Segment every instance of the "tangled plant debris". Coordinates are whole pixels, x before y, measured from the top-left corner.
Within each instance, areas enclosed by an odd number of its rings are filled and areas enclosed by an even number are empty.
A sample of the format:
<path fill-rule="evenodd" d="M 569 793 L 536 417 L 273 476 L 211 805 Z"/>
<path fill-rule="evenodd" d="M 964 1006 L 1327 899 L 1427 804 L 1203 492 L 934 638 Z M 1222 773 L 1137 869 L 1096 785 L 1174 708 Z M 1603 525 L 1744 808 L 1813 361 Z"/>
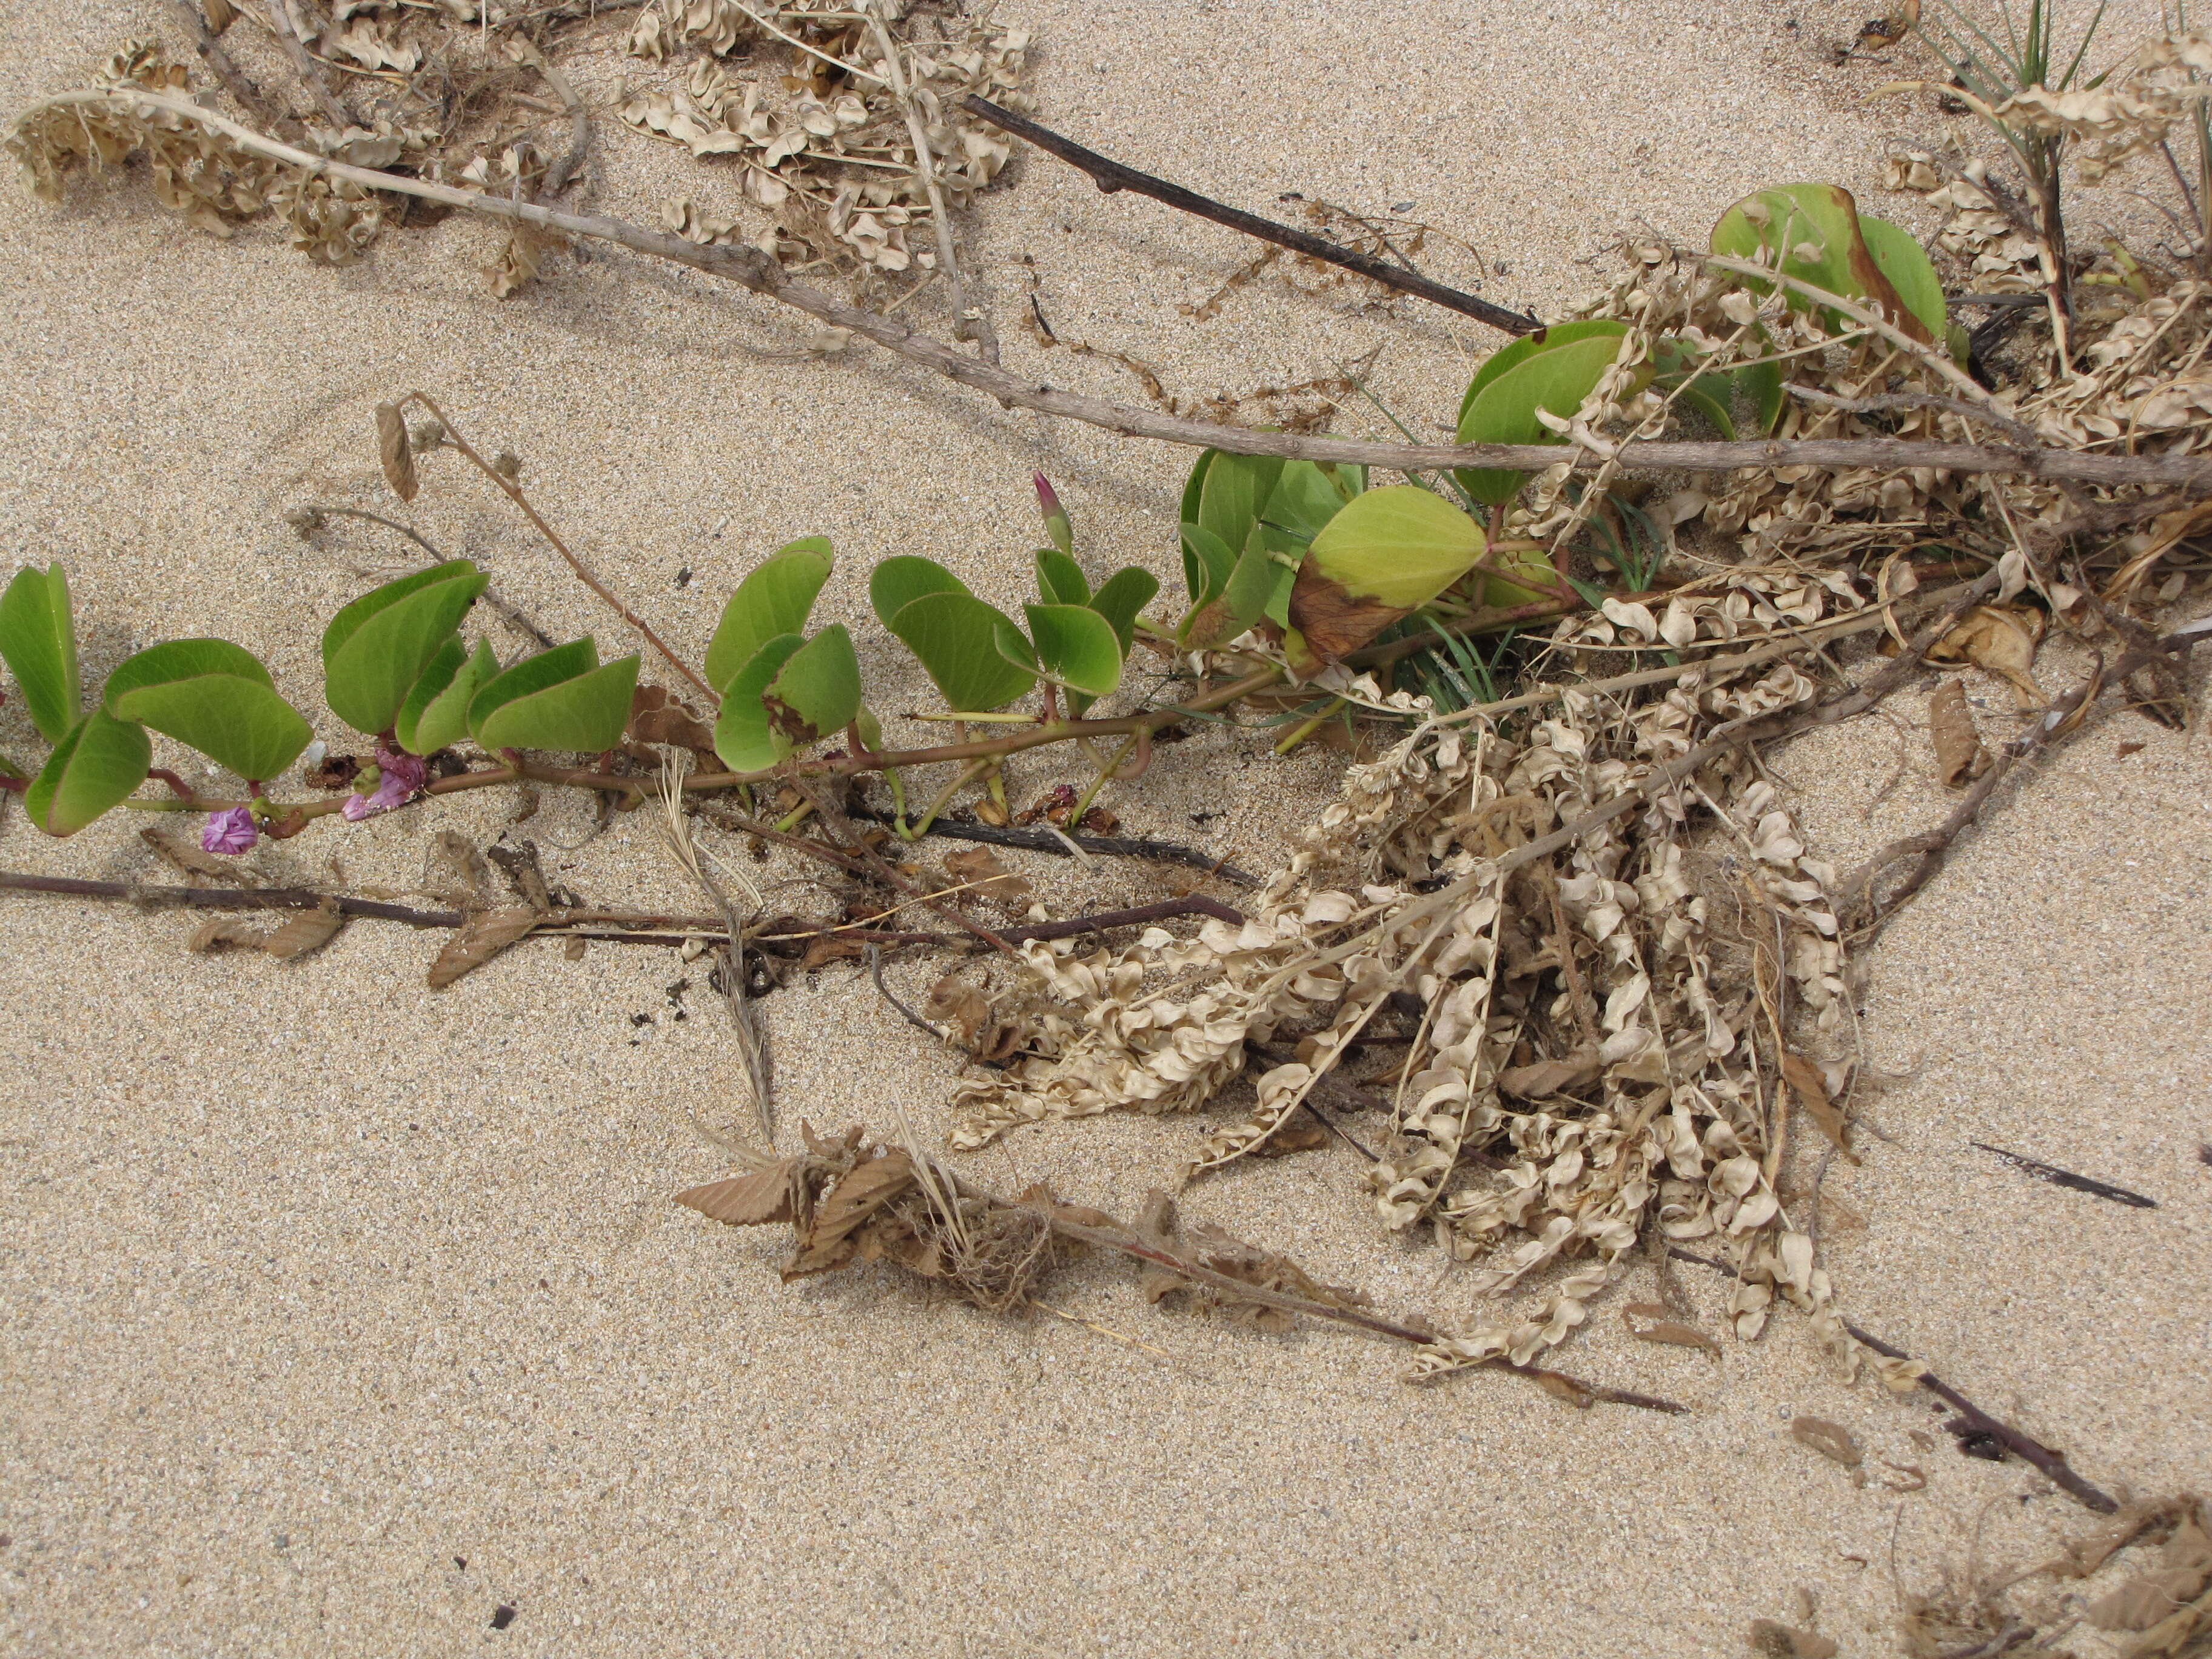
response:
<path fill-rule="evenodd" d="M 407 94 L 355 110 L 305 72 L 331 124 L 260 131 L 185 99 L 183 74 L 146 47 L 118 55 L 97 86 L 24 112 L 7 139 L 33 191 L 57 199 L 71 174 L 142 160 L 166 204 L 222 233 L 272 210 L 313 258 L 356 258 L 402 204 L 479 213 L 512 229 L 506 292 L 550 236 L 592 236 L 710 271 L 1013 404 L 1199 447 L 1179 514 L 1180 602 L 1139 563 L 1091 586 L 1066 503 L 1039 479 L 1044 538 L 1018 621 L 925 558 L 885 558 L 868 582 L 875 617 L 937 688 L 957 742 L 889 749 L 851 629 L 810 625 L 835 553 L 812 537 L 766 556 L 733 593 L 696 669 L 574 556 L 529 500 L 512 458 L 488 460 L 419 392 L 379 411 L 384 476 L 405 501 L 448 449 L 478 468 L 690 690 L 638 684 L 645 652 L 604 663 L 588 636 L 509 663 L 459 630 L 489 574 L 449 560 L 360 596 L 325 632 L 325 702 L 375 747 L 338 802 L 270 799 L 313 732 L 251 655 L 218 641 L 169 641 L 130 659 L 84 709 L 64 575 L 27 567 L 0 600 L 0 642 L 50 757 L 0 776 L 43 830 L 71 834 L 118 805 L 202 812 L 208 858 L 466 788 L 544 784 L 661 809 L 673 858 L 713 903 L 708 916 L 607 912 L 522 882 L 510 903 L 467 874 L 448 913 L 322 893 L 187 889 L 170 902 L 307 911 L 273 936 L 212 923 L 205 939 L 301 954 L 356 914 L 455 929 L 432 975 L 447 984 L 532 933 L 605 932 L 707 951 L 739 1028 L 771 943 L 821 960 L 953 942 L 1018 959 L 1023 981 L 996 1000 L 943 980 L 913 1024 L 969 1049 L 953 1143 L 972 1150 L 1019 1127 L 1115 1110 L 1194 1112 L 1249 1075 L 1253 1109 L 1194 1140 L 1185 1182 L 1279 1149 L 1347 1091 L 1385 1114 L 1366 1187 L 1381 1230 L 1430 1236 L 1500 1310 L 1459 1328 L 1387 1318 L 1265 1249 L 1184 1222 L 1164 1198 L 1127 1225 L 1034 1191 L 1006 1201 L 974 1189 L 915 1145 L 852 1131 L 683 1196 L 717 1220 L 793 1226 L 791 1276 L 883 1260 L 996 1310 L 1019 1305 L 1070 1243 L 1150 1263 L 1146 1293 L 1249 1316 L 1326 1318 L 1416 1345 L 1415 1376 L 1503 1366 L 1573 1400 L 1656 1403 L 1560 1376 L 1533 1363 L 1570 1337 L 1652 1238 L 1721 1251 L 1735 1336 L 1756 1339 L 1779 1303 L 1803 1312 L 1841 1369 L 1943 1391 L 1921 1365 L 1844 1320 L 1791 1148 L 1850 1155 L 1863 1062 L 1849 1019 L 1852 950 L 1928 879 L 2015 764 L 2083 729 L 2108 689 L 2172 724 L 2189 706 L 2178 663 L 2207 629 L 2159 629 L 2212 530 L 2210 290 L 2193 264 L 2067 252 L 2053 192 L 2065 147 L 2088 139 L 2100 167 L 2166 143 L 2212 52 L 2194 33 L 2167 36 L 2095 99 L 2044 86 L 1977 105 L 2021 157 L 2033 210 L 1972 158 L 1901 151 L 1890 176 L 1954 210 L 1933 254 L 1832 184 L 1784 184 L 1736 203 L 1701 249 L 1634 243 L 1614 283 L 1485 360 L 1464 391 L 1449 447 L 1250 429 L 1057 392 L 1000 368 L 988 317 L 956 268 L 948 215 L 1000 173 L 1006 141 L 952 112 L 1018 86 L 1026 41 L 917 7 L 898 38 L 876 13 L 689 0 L 638 15 L 628 49 L 668 79 L 623 104 L 626 124 L 743 170 L 745 225 L 684 200 L 654 229 L 550 206 L 579 165 L 483 137 L 495 70 L 543 74 L 579 8 L 511 17 L 363 8 L 343 33 L 295 45 L 398 77 Z M 1333 720 L 1364 720 L 1386 739 L 1243 908 L 1200 897 L 1073 919 L 984 852 L 924 867 L 910 848 L 965 795 L 982 828 L 1100 851 L 1099 792 L 1139 778 L 1170 729 L 1268 696 L 1291 747 Z M 1934 763 L 1960 802 L 1946 822 L 1841 874 L 1810 848 L 1756 745 L 1866 712 L 1930 665 L 1982 669 L 2009 684 L 2026 728 L 1985 744 L 1960 695 L 1938 699 Z M 690 811 L 834 866 L 854 884 L 842 917 L 773 918 L 689 839 Z M 795 279 L 811 266 L 863 278 L 913 265 L 945 278 L 965 351 Z M 1054 744 L 1081 752 L 1089 775 L 1012 823 L 1003 763 Z M 246 781 L 244 799 L 203 797 L 153 763 L 152 732 L 194 747 Z M 2100 653 L 2087 678 L 2053 696 L 2035 666 L 2054 631 Z M 1644 1340 L 1703 1347 L 1711 1339 L 1641 1303 L 1624 1310 Z M 1850 683 L 1828 649 L 1863 635 L 1891 653 Z M 2000 337 L 1959 323 L 1960 307 L 2023 294 Z M 1204 921 L 1101 949 L 1076 937 L 1181 917 Z M 1993 1423 L 1987 1436 L 2064 1480 L 2064 1459 Z M 6 884 L 92 895 L 118 884 L 10 876 Z M 756 1103 L 771 1130 L 765 1056 L 751 1056 Z M 1165 683 L 1139 693 L 1127 666 L 1141 651 Z M 921 908 L 958 931 L 909 932 Z"/>

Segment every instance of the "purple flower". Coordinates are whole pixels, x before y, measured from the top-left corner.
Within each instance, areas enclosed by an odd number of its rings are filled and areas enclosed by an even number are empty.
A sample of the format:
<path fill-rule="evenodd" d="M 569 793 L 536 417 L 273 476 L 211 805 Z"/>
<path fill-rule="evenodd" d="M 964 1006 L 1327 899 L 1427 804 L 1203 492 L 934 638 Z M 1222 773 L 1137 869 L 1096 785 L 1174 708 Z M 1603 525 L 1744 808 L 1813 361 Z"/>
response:
<path fill-rule="evenodd" d="M 347 822 L 357 822 L 404 804 L 426 782 L 427 765 L 422 757 L 392 750 L 379 743 L 376 757 L 380 775 L 374 794 L 352 793 L 340 809 L 342 816 Z"/>
<path fill-rule="evenodd" d="M 236 807 L 210 813 L 203 830 L 202 848 L 209 854 L 238 855 L 251 852 L 258 843 L 259 830 L 250 807 Z"/>
<path fill-rule="evenodd" d="M 1069 518 L 1053 486 L 1042 472 L 1034 474 L 1034 483 L 1048 538 L 1060 551 L 1072 554 L 1073 545 L 1072 526 Z"/>

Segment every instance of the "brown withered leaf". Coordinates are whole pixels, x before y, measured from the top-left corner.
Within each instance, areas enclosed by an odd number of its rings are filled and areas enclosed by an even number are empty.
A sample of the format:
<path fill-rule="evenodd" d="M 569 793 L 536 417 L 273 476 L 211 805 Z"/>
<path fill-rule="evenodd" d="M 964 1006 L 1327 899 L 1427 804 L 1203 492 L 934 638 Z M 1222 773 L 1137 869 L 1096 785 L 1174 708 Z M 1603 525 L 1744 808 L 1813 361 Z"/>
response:
<path fill-rule="evenodd" d="M 991 1020 L 991 1004 L 982 993 L 954 973 L 945 975 L 932 986 L 923 1008 L 926 1018 L 952 1029 L 963 1046 L 972 1047 Z"/>
<path fill-rule="evenodd" d="M 1970 712 L 1964 683 L 1955 679 L 1947 681 L 1932 696 L 1929 708 L 1930 732 L 1942 782 L 1948 787 L 1958 787 L 1986 772 L 1992 760 L 1980 741 Z"/>
<path fill-rule="evenodd" d="M 1186 1238 L 1173 1197 L 1154 1188 L 1132 1231 L 1149 1243 L 1194 1261 L 1197 1266 L 1262 1289 L 1347 1308 L 1369 1306 L 1369 1299 L 1357 1290 L 1316 1281 L 1289 1258 L 1247 1243 L 1208 1223 L 1199 1225 Z M 1281 1310 L 1238 1299 L 1234 1292 L 1195 1284 L 1171 1270 L 1154 1266 L 1139 1273 L 1139 1291 L 1155 1304 L 1170 1293 L 1188 1293 L 1194 1311 L 1218 1312 L 1264 1331 L 1280 1334 L 1293 1328 L 1293 1316 Z"/>
<path fill-rule="evenodd" d="M 800 959 L 799 966 L 803 971 L 814 969 L 836 961 L 860 958 L 866 955 L 866 946 L 850 935 L 823 933 L 808 940 Z"/>
<path fill-rule="evenodd" d="M 310 787 L 331 792 L 349 790 L 362 767 L 361 757 L 349 754 L 329 756 L 303 775 L 304 782 Z"/>
<path fill-rule="evenodd" d="M 1565 1092 L 1595 1080 L 1602 1068 L 1595 1051 L 1581 1048 L 1565 1059 L 1539 1061 L 1505 1069 L 1498 1074 L 1498 1087 L 1505 1093 L 1526 1099 L 1535 1099 Z"/>
<path fill-rule="evenodd" d="M 976 802 L 973 810 L 977 819 L 987 825 L 996 828 L 1006 827 L 1011 821 L 1006 809 L 993 800 L 986 799 Z"/>
<path fill-rule="evenodd" d="M 402 411 L 396 402 L 378 404 L 375 415 L 381 466 L 387 483 L 403 501 L 411 502 L 419 490 L 419 482 Z"/>
<path fill-rule="evenodd" d="M 437 831 L 426 851 L 422 891 L 463 908 L 480 908 L 490 872 L 483 856 L 468 836 L 450 829 Z"/>
<path fill-rule="evenodd" d="M 1321 574 L 1310 559 L 1298 570 L 1289 603 L 1290 622 L 1303 635 L 1309 651 L 1326 661 L 1335 659 L 1368 642 L 1383 629 L 1407 614 L 1406 609 L 1352 595 L 1341 584 Z"/>
<path fill-rule="evenodd" d="M 231 0 L 200 0 L 200 10 L 210 33 L 218 36 L 224 33 L 236 19 L 238 13 Z"/>
<path fill-rule="evenodd" d="M 1622 1310 L 1623 1324 L 1634 1339 L 1650 1343 L 1704 1349 L 1717 1358 L 1723 1352 L 1720 1344 L 1711 1336 L 1670 1317 L 1671 1310 L 1661 1303 L 1638 1303 L 1626 1305 Z"/>
<path fill-rule="evenodd" d="M 804 1159 L 786 1159 L 740 1176 L 685 1189 L 674 1195 L 674 1201 L 694 1209 L 712 1220 L 732 1225 L 746 1226 L 791 1221 L 794 1214 L 794 1192 L 803 1176 Z"/>
<path fill-rule="evenodd" d="M 968 890 L 956 897 L 978 896 L 988 898 L 1009 907 L 1025 906 L 1031 896 L 1031 886 L 1026 878 L 1012 873 L 988 848 L 977 847 L 948 855 L 944 863 L 952 882 Z"/>
<path fill-rule="evenodd" d="M 1782 1070 L 1801 1109 L 1852 1164 L 1861 1162 L 1850 1146 L 1849 1122 L 1832 1099 L 1820 1066 L 1784 1048 L 1781 1059 Z"/>
<path fill-rule="evenodd" d="M 1864 1484 L 1864 1451 L 1854 1435 L 1840 1425 L 1812 1416 L 1800 1415 L 1791 1419 L 1790 1432 L 1794 1439 L 1850 1471 L 1858 1483 Z"/>
<path fill-rule="evenodd" d="M 543 913 L 529 907 L 510 907 L 482 913 L 469 919 L 441 950 L 428 971 L 428 988 L 442 990 L 523 939 L 544 920 Z"/>
<path fill-rule="evenodd" d="M 208 921 L 196 929 L 187 940 L 186 949 L 194 953 L 210 953 L 229 946 L 259 948 L 267 934 L 264 929 L 245 917 L 228 916 Z"/>
<path fill-rule="evenodd" d="M 1751 1622 L 1747 1638 L 1751 1648 L 1764 1659 L 1833 1659 L 1839 1651 L 1838 1643 L 1815 1632 L 1786 1626 L 1772 1620 L 1759 1618 Z"/>
<path fill-rule="evenodd" d="M 345 919 L 335 902 L 327 901 L 317 909 L 301 913 L 278 927 L 262 942 L 262 947 L 269 955 L 288 961 L 310 953 L 326 945 L 344 926 Z"/>
<path fill-rule="evenodd" d="M 237 857 L 209 854 L 191 842 L 168 836 L 156 828 L 144 828 L 140 830 L 141 838 L 159 857 L 186 873 L 228 884 L 251 886 L 256 884 L 250 872 Z"/>
<path fill-rule="evenodd" d="M 485 850 L 489 860 L 501 868 L 515 896 L 533 909 L 543 911 L 552 908 L 552 899 L 535 842 L 524 838 L 511 844 L 495 844 Z"/>
<path fill-rule="evenodd" d="M 2045 627 L 2045 613 L 2033 607 L 1985 605 L 1972 609 L 1944 638 L 1930 647 L 1925 656 L 1931 662 L 1969 662 L 2012 683 L 2019 707 L 2025 709 L 2044 707 L 2050 700 L 2032 674 L 2036 652 Z"/>
<path fill-rule="evenodd" d="M 1297 1113 L 1278 1127 L 1264 1143 L 1253 1148 L 1249 1156 L 1262 1158 L 1276 1158 L 1327 1147 L 1332 1139 L 1324 1124 L 1308 1113 Z"/>
<path fill-rule="evenodd" d="M 854 1233 L 916 1182 L 913 1164 L 905 1152 L 894 1150 L 856 1165 L 817 1200 L 811 1216 L 795 1235 L 793 1255 L 780 1272 L 786 1281 L 843 1266 L 859 1249 Z"/>
<path fill-rule="evenodd" d="M 1568 1376 L 1549 1369 L 1532 1367 L 1521 1373 L 1538 1383 L 1545 1391 L 1581 1410 L 1593 1409 L 1595 1398 L 1587 1389 Z"/>
<path fill-rule="evenodd" d="M 625 736 L 631 741 L 644 744 L 670 744 L 710 756 L 714 753 L 713 729 L 698 718 L 697 713 L 659 685 L 641 685 L 635 688 Z"/>

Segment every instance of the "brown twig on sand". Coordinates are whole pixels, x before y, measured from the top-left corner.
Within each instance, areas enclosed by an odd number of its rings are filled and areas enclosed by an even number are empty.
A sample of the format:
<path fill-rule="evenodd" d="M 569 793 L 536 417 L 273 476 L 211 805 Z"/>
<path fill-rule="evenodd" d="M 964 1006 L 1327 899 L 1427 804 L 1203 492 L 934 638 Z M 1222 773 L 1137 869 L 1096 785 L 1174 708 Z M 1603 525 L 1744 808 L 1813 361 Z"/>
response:
<path fill-rule="evenodd" d="M 1261 879 L 1196 848 L 1146 837 L 1115 837 L 1034 829 L 951 823 L 940 818 L 931 821 L 927 835 L 1040 852 L 1060 857 L 1073 857 L 1066 843 L 1071 842 L 1083 852 L 1109 856 L 1124 856 L 1182 865 L 1215 873 L 1236 885 L 1259 886 Z M 891 816 L 866 809 L 848 809 L 849 817 L 881 824 L 893 823 Z"/>
<path fill-rule="evenodd" d="M 1125 166 L 980 96 L 969 94 L 961 102 L 970 112 L 1088 173 L 1103 194 L 1131 191 L 1188 214 L 1349 270 L 1374 282 L 1420 297 L 1516 336 L 1531 333 L 1540 326 L 1537 319 L 1446 286 L 1410 270 L 1322 238 L 1223 204 L 1176 185 Z"/>
<path fill-rule="evenodd" d="M 277 112 L 254 82 L 241 70 L 221 43 L 202 8 L 191 0 L 169 0 L 178 24 L 191 40 L 196 52 L 216 78 L 252 118 L 266 126 L 277 119 Z"/>
<path fill-rule="evenodd" d="M 536 510 L 518 482 L 485 459 L 459 432 L 455 425 L 432 398 L 420 391 L 410 392 L 397 401 L 401 406 L 410 400 L 420 403 L 444 428 L 444 441 L 457 450 L 509 497 L 585 584 L 718 708 L 721 700 L 714 690 L 583 563 Z"/>
<path fill-rule="evenodd" d="M 155 908 L 171 906 L 230 910 L 280 909 L 313 910 L 334 902 L 342 915 L 377 918 L 424 927 L 459 927 L 467 918 L 459 911 L 426 910 L 350 896 L 335 896 L 305 888 L 238 889 L 163 886 L 0 872 L 0 889 L 125 901 Z"/>
<path fill-rule="evenodd" d="M 2063 1455 L 1989 1414 L 1923 1367 L 1917 1378 L 1918 1383 L 1959 1411 L 1974 1432 L 1992 1436 L 2096 1513 L 2115 1513 L 2118 1506 L 2112 1498 L 2074 1472 Z M 1910 1355 L 1845 1320 L 1844 1328 L 1853 1339 L 1876 1353 L 1893 1359 L 1909 1360 Z M 1670 1245 L 1667 1255 L 1735 1278 L 1737 1270 L 1723 1261 Z"/>
<path fill-rule="evenodd" d="M 607 241 L 717 276 L 870 341 L 1003 403 L 1135 436 L 1232 453 L 1415 470 L 1475 467 L 1539 471 L 1557 465 L 1712 472 L 1799 465 L 1839 468 L 1931 468 L 2100 485 L 2168 484 L 2212 492 L 2212 459 L 2188 455 L 2130 456 L 2070 449 L 2014 447 L 1887 439 L 1688 442 L 1638 441 L 1621 443 L 1609 461 L 1577 449 L 1544 445 L 1425 445 L 1367 441 L 1225 426 L 1140 409 L 1054 388 L 993 365 L 883 314 L 841 304 L 749 245 L 700 246 L 613 217 L 581 216 L 335 161 L 281 143 L 184 99 L 129 86 L 60 94 L 29 112 L 83 104 L 161 110 L 222 132 L 251 153 L 374 189 L 436 201 L 480 215 L 533 223 L 568 234 Z"/>
<path fill-rule="evenodd" d="M 2101 661 L 2083 684 L 2057 699 L 2028 731 L 1998 750 L 1991 764 L 1941 825 L 1898 840 L 1875 852 L 1842 883 L 1837 892 L 1836 913 L 1847 921 L 1863 914 L 1856 932 L 1862 939 L 1877 933 L 1943 866 L 1957 839 L 1977 822 L 1995 790 L 2019 763 L 2057 745 L 2081 728 L 2096 695 L 2107 684 L 2123 684 L 2138 670 L 2212 639 L 2212 619 L 2208 617 L 2125 653 L 2107 673 Z M 1916 860 L 1898 884 L 1876 904 L 1872 890 L 1893 866 L 1907 859 Z"/>

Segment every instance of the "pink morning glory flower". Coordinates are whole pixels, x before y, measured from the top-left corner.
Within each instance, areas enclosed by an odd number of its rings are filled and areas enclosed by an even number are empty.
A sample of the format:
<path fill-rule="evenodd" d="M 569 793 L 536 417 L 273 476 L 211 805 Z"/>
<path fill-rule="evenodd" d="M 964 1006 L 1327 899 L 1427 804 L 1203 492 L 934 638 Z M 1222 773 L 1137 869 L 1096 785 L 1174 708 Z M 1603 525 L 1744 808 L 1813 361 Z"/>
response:
<path fill-rule="evenodd" d="M 238 855 L 251 852 L 258 842 L 259 830 L 250 807 L 234 807 L 210 813 L 204 828 L 201 842 L 204 851 L 215 854 Z"/>
<path fill-rule="evenodd" d="M 422 757 L 392 750 L 379 743 L 376 758 L 380 775 L 374 794 L 352 793 L 341 808 L 341 815 L 347 822 L 357 822 L 404 804 L 426 782 L 427 765 Z"/>

